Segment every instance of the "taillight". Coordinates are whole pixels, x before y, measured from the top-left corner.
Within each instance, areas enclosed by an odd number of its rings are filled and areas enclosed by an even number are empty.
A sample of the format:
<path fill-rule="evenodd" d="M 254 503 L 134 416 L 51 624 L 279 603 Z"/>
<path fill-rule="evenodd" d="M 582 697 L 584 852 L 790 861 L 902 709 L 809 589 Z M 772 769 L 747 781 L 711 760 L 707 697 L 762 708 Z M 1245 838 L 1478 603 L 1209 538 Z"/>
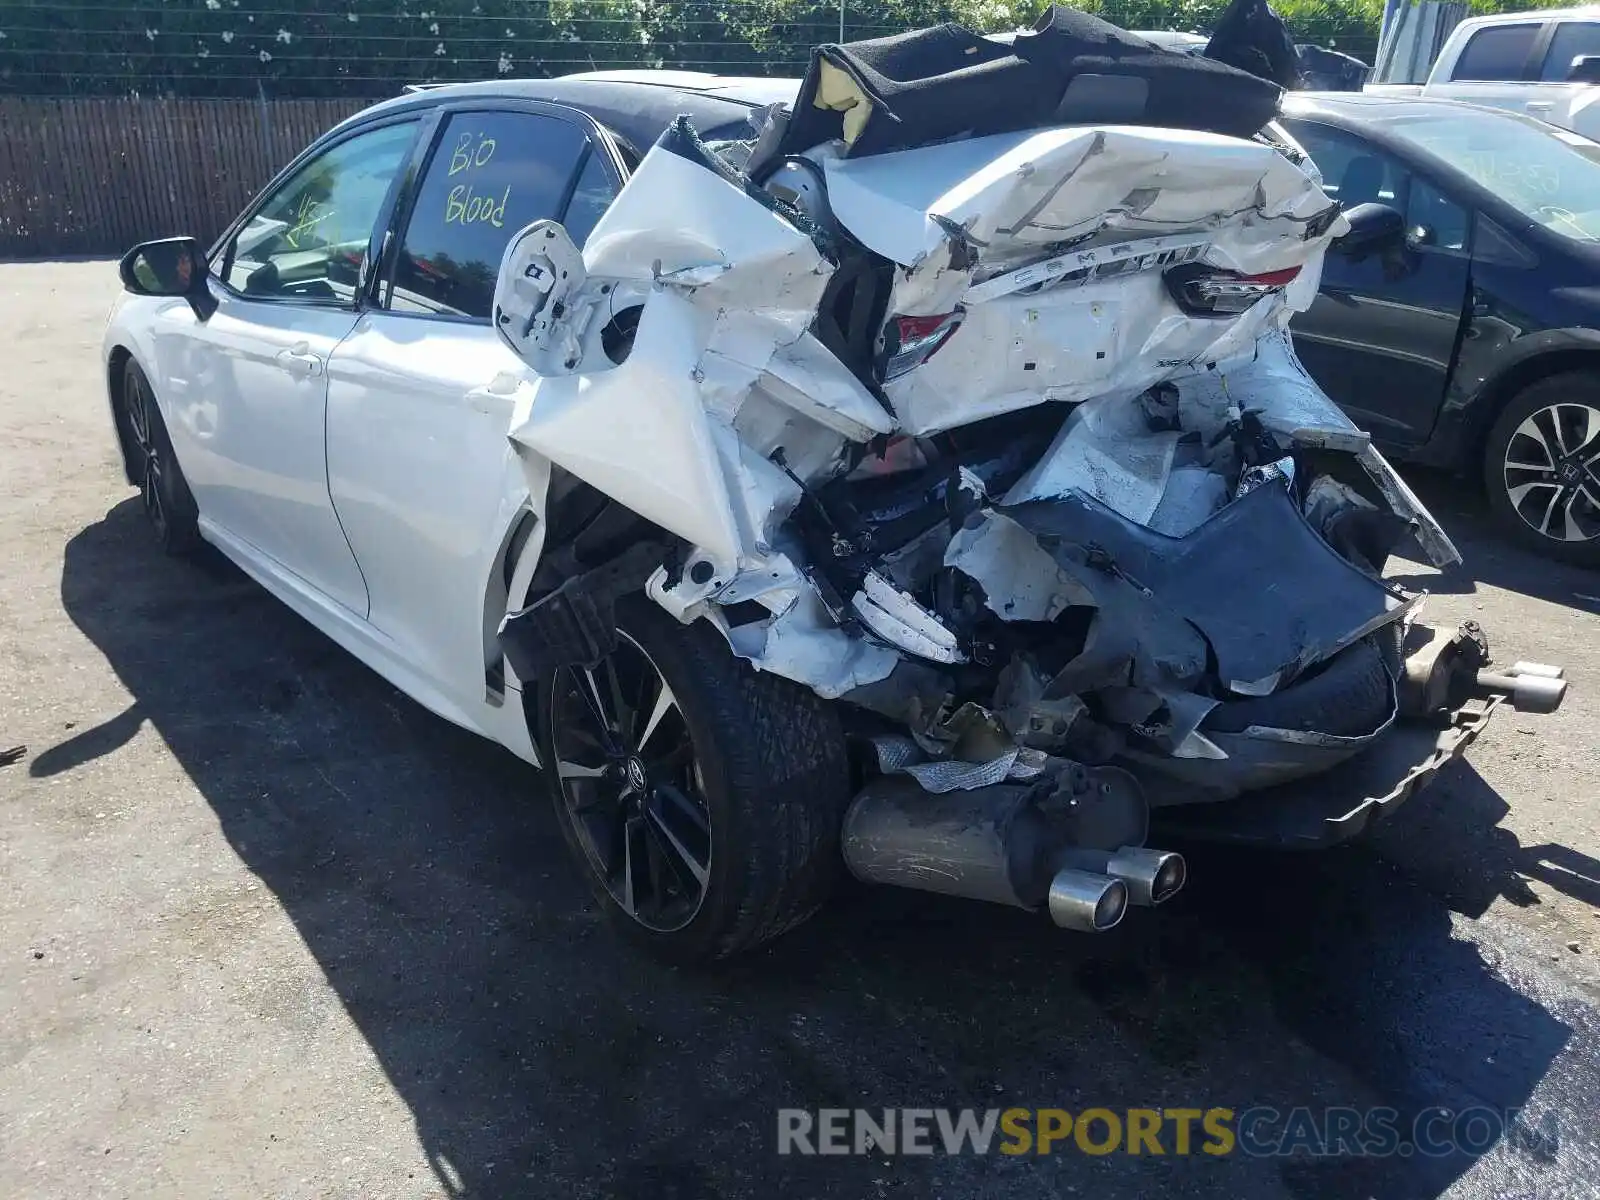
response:
<path fill-rule="evenodd" d="M 945 344 L 959 326 L 963 313 L 959 312 L 921 316 L 896 316 L 889 321 L 885 333 L 883 381 L 887 382 L 901 376 L 925 362 Z"/>
<path fill-rule="evenodd" d="M 1231 316 L 1240 314 L 1265 297 L 1280 292 L 1298 276 L 1301 268 L 1297 266 L 1277 271 L 1247 275 L 1195 263 L 1179 267 L 1166 273 L 1165 280 L 1170 294 L 1183 311 L 1192 316 Z"/>

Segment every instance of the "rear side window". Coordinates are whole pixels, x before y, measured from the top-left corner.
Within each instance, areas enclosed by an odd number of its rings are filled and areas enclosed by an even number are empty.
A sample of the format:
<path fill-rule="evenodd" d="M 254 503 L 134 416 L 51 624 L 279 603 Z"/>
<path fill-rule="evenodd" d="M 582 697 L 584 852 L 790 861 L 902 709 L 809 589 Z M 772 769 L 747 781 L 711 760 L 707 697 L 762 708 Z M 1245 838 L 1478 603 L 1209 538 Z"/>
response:
<path fill-rule="evenodd" d="M 1311 157 L 1322 174 L 1324 191 L 1347 209 L 1363 203 L 1381 203 L 1400 208 L 1404 207 L 1406 171 L 1401 163 L 1385 152 L 1360 139 L 1325 126 L 1300 122 L 1289 122 L 1291 133 Z"/>
<path fill-rule="evenodd" d="M 534 220 L 559 218 L 589 143 L 582 129 L 566 121 L 538 113 L 470 112 L 450 116 L 434 149 L 403 235 L 388 303 L 396 311 L 488 319 L 499 266 L 506 244 L 516 232 Z"/>
<path fill-rule="evenodd" d="M 1541 27 L 1537 22 L 1483 28 L 1471 36 L 1456 63 L 1452 75 L 1452 81 L 1516 81 L 1524 78 L 1526 67 Z"/>
<path fill-rule="evenodd" d="M 609 207 L 618 192 L 603 156 L 597 152 L 591 152 L 586 159 L 568 208 L 563 218 L 564 226 L 575 245 L 581 249 L 598 221 Z"/>
<path fill-rule="evenodd" d="M 1581 56 L 1600 56 L 1600 23 L 1588 22 L 1559 22 L 1547 53 L 1540 78 L 1544 81 L 1565 81 L 1568 77 L 1574 59 Z"/>

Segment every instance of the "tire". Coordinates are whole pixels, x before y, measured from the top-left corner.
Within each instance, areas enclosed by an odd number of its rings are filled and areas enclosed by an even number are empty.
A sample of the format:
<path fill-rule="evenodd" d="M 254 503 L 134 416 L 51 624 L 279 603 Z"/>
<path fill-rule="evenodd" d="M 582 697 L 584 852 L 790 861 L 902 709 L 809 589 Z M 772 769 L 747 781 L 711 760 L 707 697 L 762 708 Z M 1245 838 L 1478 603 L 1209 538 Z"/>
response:
<path fill-rule="evenodd" d="M 1502 529 L 1519 544 L 1534 552 L 1582 566 L 1600 567 L 1600 375 L 1570 371 L 1538 381 L 1514 396 L 1493 424 L 1485 445 L 1483 475 L 1489 504 Z"/>
<path fill-rule="evenodd" d="M 1206 717 L 1201 728 L 1224 733 L 1237 733 L 1254 726 L 1355 737 L 1370 733 L 1389 715 L 1392 703 L 1392 685 L 1382 638 L 1392 643 L 1396 634 L 1392 625 L 1339 652 L 1321 671 L 1275 694 L 1220 702 Z"/>
<path fill-rule="evenodd" d="M 613 923 L 632 941 L 669 963 L 706 962 L 750 951 L 802 922 L 824 902 L 840 871 L 839 832 L 851 789 L 846 744 L 834 710 L 806 688 L 736 660 L 720 636 L 703 622 L 683 627 L 641 594 L 618 601 L 618 650 L 592 672 L 566 667 L 540 684 L 538 712 L 540 751 L 561 831 L 587 883 Z"/>
<path fill-rule="evenodd" d="M 165 553 L 177 557 L 188 556 L 198 549 L 201 541 L 197 523 L 198 509 L 175 454 L 148 379 L 138 364 L 131 359 L 125 364 L 121 394 L 118 399 L 117 418 L 130 474 L 140 490 L 144 511 Z"/>

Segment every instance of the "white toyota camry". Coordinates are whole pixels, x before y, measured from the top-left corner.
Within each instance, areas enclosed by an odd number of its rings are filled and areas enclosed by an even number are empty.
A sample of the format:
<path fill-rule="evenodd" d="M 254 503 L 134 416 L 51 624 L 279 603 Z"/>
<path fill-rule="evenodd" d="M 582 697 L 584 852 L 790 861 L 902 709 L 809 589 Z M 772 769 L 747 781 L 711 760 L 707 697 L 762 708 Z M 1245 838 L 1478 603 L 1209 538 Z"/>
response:
<path fill-rule="evenodd" d="M 1501 698 L 1548 710 L 1562 698 L 1560 671 L 1531 664 L 1490 675 L 1481 632 L 1423 630 L 1414 597 L 1381 578 L 1391 548 L 1407 540 L 1441 563 L 1456 550 L 1375 449 L 1299 369 L 1285 327 L 1315 293 L 1324 253 L 1386 254 L 1400 235 L 1392 212 L 1339 213 L 1301 152 L 1271 123 L 1277 89 L 1213 62 L 1161 50 L 1061 11 L 1009 45 L 946 28 L 820 51 L 800 82 L 643 72 L 429 88 L 377 105 L 328 132 L 283 171 L 208 251 L 182 237 L 131 250 L 103 348 L 115 431 L 158 538 L 174 554 L 208 541 L 296 611 L 424 705 L 544 768 L 573 857 L 620 926 L 660 955 L 702 960 L 758 946 L 814 911 L 842 865 L 864 879 L 1046 910 L 1062 927 L 1099 931 L 1179 890 L 1184 860 L 1149 846 L 1152 829 L 1299 846 L 1343 841 L 1382 817 L 1470 742 Z M 1084 45 L 1124 44 L 1116 66 L 1080 69 Z"/>

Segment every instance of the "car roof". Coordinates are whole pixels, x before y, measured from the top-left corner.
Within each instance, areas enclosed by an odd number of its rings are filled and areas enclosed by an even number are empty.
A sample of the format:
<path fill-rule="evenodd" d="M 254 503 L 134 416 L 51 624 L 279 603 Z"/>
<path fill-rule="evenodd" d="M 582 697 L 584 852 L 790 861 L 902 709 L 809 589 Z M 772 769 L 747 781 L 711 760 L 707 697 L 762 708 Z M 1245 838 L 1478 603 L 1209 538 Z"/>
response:
<path fill-rule="evenodd" d="M 1286 117 L 1314 118 L 1324 116 L 1342 119 L 1342 123 L 1362 124 L 1396 118 L 1436 115 L 1467 110 L 1483 111 L 1483 107 L 1450 99 L 1344 91 L 1297 91 L 1284 93 L 1281 105 L 1282 115 Z"/>
<path fill-rule="evenodd" d="M 748 118 L 758 109 L 774 102 L 792 103 L 799 91 L 799 79 L 723 76 L 697 72 L 658 70 L 631 70 L 583 73 L 551 78 L 508 79 L 424 87 L 373 106 L 348 119 L 354 121 L 457 101 L 536 100 L 565 105 L 584 111 L 640 152 L 648 149 L 679 115 L 688 116 L 698 132 L 709 138 L 748 135 Z"/>
<path fill-rule="evenodd" d="M 1563 128 L 1549 125 L 1516 110 L 1452 99 L 1337 91 L 1315 92 L 1286 92 L 1281 104 L 1282 118 L 1319 120 L 1356 130 L 1378 142 L 1401 142 L 1420 152 L 1409 140 L 1395 135 L 1393 122 L 1416 118 L 1469 115 L 1476 114 L 1495 118 L 1516 120 L 1563 138 L 1583 136 Z"/>
<path fill-rule="evenodd" d="M 1282 118 L 1318 120 L 1356 130 L 1378 143 L 1403 144 L 1416 153 L 1426 153 L 1419 146 L 1394 133 L 1394 122 L 1418 118 L 1479 114 L 1483 116 L 1517 121 L 1561 139 L 1593 140 L 1566 128 L 1550 125 L 1523 113 L 1500 107 L 1444 98 L 1337 91 L 1320 92 L 1306 91 L 1285 93 L 1280 108 Z"/>

